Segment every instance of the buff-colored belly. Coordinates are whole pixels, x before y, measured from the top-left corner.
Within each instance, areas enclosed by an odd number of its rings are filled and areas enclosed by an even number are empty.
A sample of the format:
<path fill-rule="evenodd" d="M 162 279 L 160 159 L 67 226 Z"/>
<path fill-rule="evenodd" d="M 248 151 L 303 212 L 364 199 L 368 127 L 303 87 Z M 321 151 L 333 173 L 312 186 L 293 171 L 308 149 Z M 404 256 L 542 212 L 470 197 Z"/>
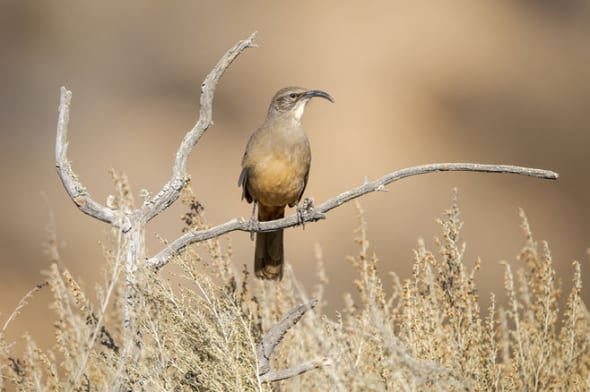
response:
<path fill-rule="evenodd" d="M 308 163 L 294 161 L 291 157 L 280 155 L 275 155 L 266 157 L 257 163 L 250 174 L 248 184 L 249 191 L 258 202 L 267 206 L 282 206 L 296 203 L 305 185 L 305 176 L 309 167 Z"/>

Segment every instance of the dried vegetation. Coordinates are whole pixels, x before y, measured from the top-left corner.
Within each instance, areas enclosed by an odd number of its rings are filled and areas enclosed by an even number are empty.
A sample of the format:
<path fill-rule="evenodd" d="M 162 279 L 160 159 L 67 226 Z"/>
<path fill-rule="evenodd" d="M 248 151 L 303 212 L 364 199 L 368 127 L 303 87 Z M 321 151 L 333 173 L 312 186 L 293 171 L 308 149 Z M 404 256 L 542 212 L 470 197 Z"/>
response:
<path fill-rule="evenodd" d="M 125 326 L 125 301 L 120 237 L 113 233 L 112 246 L 105 250 L 106 264 L 105 283 L 97 288 L 92 300 L 65 267 L 53 244 L 53 262 L 47 277 L 57 321 L 53 326 L 56 344 L 49 350 L 42 350 L 25 334 L 26 350 L 18 359 L 11 351 L 12 347 L 3 337 L 12 320 L 38 288 L 31 290 L 0 331 L 0 389 L 31 391 L 118 391 L 137 390 L 162 391 L 265 391 L 276 390 L 331 391 L 444 390 L 493 391 L 590 390 L 590 316 L 579 295 L 582 282 L 579 262 L 573 262 L 573 287 L 564 301 L 559 301 L 561 293 L 548 245 L 534 240 L 525 216 L 521 213 L 525 244 L 515 263 L 505 263 L 504 287 L 508 300 L 506 307 L 500 307 L 492 294 L 490 308 L 481 310 L 475 281 L 480 261 L 468 266 L 464 259 L 464 247 L 459 238 L 461 223 L 456 201 L 440 221 L 442 232 L 435 251 L 428 250 L 422 240 L 417 243 L 412 277 L 402 280 L 394 273 L 380 273 L 378 258 L 370 249 L 361 207 L 356 238 L 360 252 L 349 261 L 358 274 L 354 284 L 357 294 L 345 294 L 345 307 L 329 318 L 324 293 L 327 288 L 321 253 L 318 249 L 318 282 L 312 293 L 306 293 L 289 268 L 282 284 L 255 281 L 246 271 L 233 271 L 231 242 L 219 237 L 193 246 L 177 258 L 166 275 L 146 270 L 140 273 L 132 307 L 138 332 L 131 334 Z M 287 334 L 272 355 L 272 368 L 283 369 L 310 360 L 318 360 L 324 366 L 277 383 L 266 383 L 261 379 L 256 349 L 265 332 L 294 307 L 315 297 L 319 302 Z M 184 202 L 190 209 L 183 219 L 187 227 L 203 228 L 202 208 L 190 193 L 184 193 Z M 35 295 L 48 295 L 47 289 Z"/>

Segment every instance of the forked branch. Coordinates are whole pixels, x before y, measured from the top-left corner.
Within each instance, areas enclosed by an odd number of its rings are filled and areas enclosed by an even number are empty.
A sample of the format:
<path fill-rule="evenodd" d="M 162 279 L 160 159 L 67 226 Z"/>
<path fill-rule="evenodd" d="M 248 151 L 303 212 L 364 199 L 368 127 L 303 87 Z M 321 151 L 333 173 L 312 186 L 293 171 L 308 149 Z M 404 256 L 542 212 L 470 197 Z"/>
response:
<path fill-rule="evenodd" d="M 228 50 L 206 77 L 201 86 L 200 109 L 198 121 L 194 126 L 185 136 L 176 154 L 171 178 L 156 195 L 145 201 L 142 207 L 134 211 L 124 214 L 103 205 L 93 200 L 73 171 L 67 156 L 68 141 L 67 136 L 72 93 L 62 86 L 61 91 L 56 141 L 56 166 L 58 174 L 67 193 L 79 209 L 86 214 L 99 220 L 121 227 L 126 233 L 131 227 L 130 215 L 135 215 L 133 221 L 145 223 L 152 219 L 177 200 L 181 191 L 187 183 L 186 165 L 188 158 L 194 147 L 212 123 L 212 109 L 214 94 L 217 84 L 223 74 L 232 63 L 245 49 L 254 47 L 253 41 L 257 33 L 253 33 L 246 40 L 238 41 L 232 48 Z M 119 218 L 123 222 L 116 222 Z"/>
<path fill-rule="evenodd" d="M 199 118 L 195 125 L 185 136 L 176 154 L 171 178 L 156 195 L 146 200 L 141 208 L 133 207 L 114 209 L 94 201 L 73 171 L 67 156 L 68 141 L 67 136 L 72 93 L 62 86 L 56 140 L 56 166 L 58 174 L 69 196 L 80 210 L 90 216 L 120 228 L 124 234 L 122 254 L 125 262 L 125 296 L 126 298 L 124 323 L 125 333 L 138 338 L 137 344 L 127 347 L 125 355 L 131 358 L 137 358 L 139 353 L 141 333 L 133 321 L 134 308 L 137 304 L 137 299 L 134 294 L 138 282 L 137 277 L 138 265 L 146 260 L 144 237 L 145 224 L 164 210 L 179 198 L 180 193 L 187 183 L 189 178 L 186 172 L 187 160 L 195 145 L 212 123 L 212 102 L 217 84 L 225 71 L 243 50 L 253 46 L 254 33 L 245 40 L 238 42 L 224 54 L 207 76 L 201 86 L 200 109 Z"/>

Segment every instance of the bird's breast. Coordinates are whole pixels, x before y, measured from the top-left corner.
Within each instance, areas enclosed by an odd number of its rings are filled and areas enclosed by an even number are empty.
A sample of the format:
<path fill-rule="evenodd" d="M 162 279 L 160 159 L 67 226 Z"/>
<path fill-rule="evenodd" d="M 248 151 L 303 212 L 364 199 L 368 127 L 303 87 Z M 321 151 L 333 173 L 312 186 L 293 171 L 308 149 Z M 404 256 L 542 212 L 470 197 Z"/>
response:
<path fill-rule="evenodd" d="M 268 206 L 283 206 L 289 204 L 293 204 L 297 202 L 305 186 L 306 178 L 309 171 L 311 157 L 308 144 L 294 147 L 290 150 L 276 151 L 271 151 L 265 154 L 260 154 L 250 168 L 248 183 L 248 190 L 258 202 Z"/>

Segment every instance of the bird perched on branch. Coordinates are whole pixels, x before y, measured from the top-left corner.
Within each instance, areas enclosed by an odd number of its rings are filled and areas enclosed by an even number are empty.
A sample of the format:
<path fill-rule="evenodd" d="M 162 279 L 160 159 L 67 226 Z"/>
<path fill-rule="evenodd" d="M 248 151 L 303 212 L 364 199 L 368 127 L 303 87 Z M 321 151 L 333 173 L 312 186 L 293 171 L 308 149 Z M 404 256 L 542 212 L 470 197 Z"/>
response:
<path fill-rule="evenodd" d="M 301 120 L 307 103 L 314 97 L 321 97 L 333 102 L 333 98 L 326 92 L 319 90 L 310 90 L 299 87 L 288 87 L 280 90 L 273 96 L 265 121 L 251 136 L 247 144 L 242 162 L 242 170 L 237 184 L 243 188 L 242 198 L 253 204 L 251 221 L 254 222 L 255 209 L 258 204 L 258 221 L 268 221 L 283 218 L 286 206 L 293 207 L 300 201 L 307 183 L 311 160 L 311 152 L 308 139 L 301 125 Z M 283 273 L 284 256 L 283 241 L 283 230 L 256 234 L 254 265 L 255 275 L 259 278 L 273 280 L 281 280 Z"/>

